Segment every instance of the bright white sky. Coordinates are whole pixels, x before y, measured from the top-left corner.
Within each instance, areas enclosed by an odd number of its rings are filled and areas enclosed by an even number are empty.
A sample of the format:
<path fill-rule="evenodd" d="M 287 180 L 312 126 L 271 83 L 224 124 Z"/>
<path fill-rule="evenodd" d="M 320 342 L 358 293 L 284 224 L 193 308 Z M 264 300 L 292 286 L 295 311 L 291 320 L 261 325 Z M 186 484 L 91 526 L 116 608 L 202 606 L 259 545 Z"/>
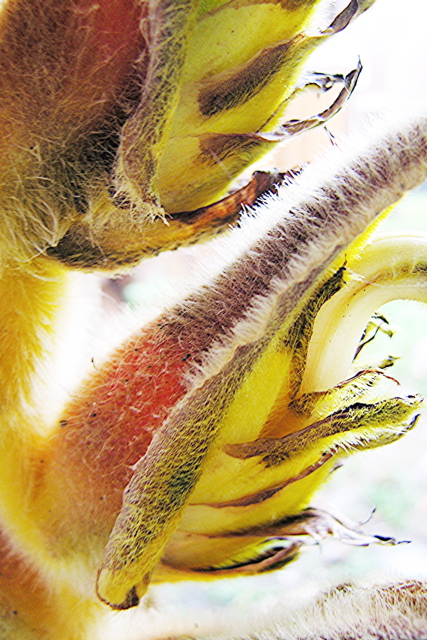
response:
<path fill-rule="evenodd" d="M 393 96 L 393 102 L 412 94 L 427 95 L 426 63 L 427 59 L 427 39 L 425 30 L 427 22 L 427 2 L 423 0 L 377 0 L 375 4 L 362 16 L 343 32 L 332 39 L 315 54 L 315 59 L 326 64 L 326 71 L 346 71 L 354 65 L 356 56 L 360 55 L 364 68 L 357 93 L 351 101 L 358 102 L 367 100 L 366 93 L 369 93 L 369 100 L 381 102 L 389 96 Z M 349 3 L 345 0 L 339 0 L 340 6 Z"/>

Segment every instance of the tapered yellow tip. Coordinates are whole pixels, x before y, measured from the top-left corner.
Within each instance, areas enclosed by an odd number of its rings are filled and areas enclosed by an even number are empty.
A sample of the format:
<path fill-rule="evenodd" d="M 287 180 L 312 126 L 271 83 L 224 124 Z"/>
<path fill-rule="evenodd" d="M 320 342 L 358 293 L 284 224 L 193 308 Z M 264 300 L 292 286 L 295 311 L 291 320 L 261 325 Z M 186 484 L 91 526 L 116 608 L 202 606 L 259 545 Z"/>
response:
<path fill-rule="evenodd" d="M 139 604 L 140 600 L 146 593 L 151 577 L 149 573 L 145 574 L 141 580 L 141 576 L 137 576 L 134 565 L 128 566 L 121 570 L 115 571 L 105 568 L 101 568 L 98 574 L 96 589 L 98 597 L 105 603 L 115 610 L 124 610 L 135 607 Z"/>

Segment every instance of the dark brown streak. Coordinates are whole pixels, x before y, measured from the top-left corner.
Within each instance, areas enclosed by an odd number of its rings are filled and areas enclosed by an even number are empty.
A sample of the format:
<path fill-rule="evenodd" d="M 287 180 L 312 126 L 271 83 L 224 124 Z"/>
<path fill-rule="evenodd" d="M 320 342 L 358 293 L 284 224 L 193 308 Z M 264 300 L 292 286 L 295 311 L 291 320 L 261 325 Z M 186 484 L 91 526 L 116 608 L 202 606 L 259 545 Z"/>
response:
<path fill-rule="evenodd" d="M 200 92 L 198 103 L 201 114 L 207 117 L 212 117 L 220 113 L 237 107 L 245 103 L 264 88 L 270 81 L 272 77 L 279 72 L 290 47 L 294 42 L 296 38 L 273 47 L 266 49 L 253 59 L 236 74 L 213 86 L 208 86 Z"/>
<path fill-rule="evenodd" d="M 300 541 L 292 543 L 289 547 L 280 549 L 272 555 L 257 561 L 242 562 L 228 567 L 211 567 L 207 569 L 192 569 L 197 573 L 206 573 L 210 574 L 214 573 L 216 577 L 222 574 L 226 576 L 235 573 L 241 575 L 244 573 L 256 574 L 275 570 L 283 566 L 294 559 L 303 543 Z"/>
<path fill-rule="evenodd" d="M 212 225 L 216 225 L 214 220 L 220 220 L 222 224 L 228 220 L 234 222 L 240 213 L 243 206 L 252 206 L 256 203 L 260 196 L 269 193 L 277 194 L 277 187 L 284 183 L 286 179 L 291 179 L 293 172 L 282 173 L 257 171 L 253 175 L 249 183 L 217 202 L 211 205 L 190 211 L 175 213 L 169 217 L 176 219 L 185 224 L 192 225 L 200 219 L 207 220 L 205 219 L 212 218 Z"/>

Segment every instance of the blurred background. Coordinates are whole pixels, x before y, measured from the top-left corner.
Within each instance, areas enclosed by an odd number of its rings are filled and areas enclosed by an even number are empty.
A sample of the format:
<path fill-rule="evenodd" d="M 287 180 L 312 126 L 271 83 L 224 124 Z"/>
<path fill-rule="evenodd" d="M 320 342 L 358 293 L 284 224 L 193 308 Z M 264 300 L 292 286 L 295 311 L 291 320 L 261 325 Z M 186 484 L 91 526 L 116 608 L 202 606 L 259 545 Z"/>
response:
<path fill-rule="evenodd" d="M 303 588 L 307 593 L 339 583 L 357 579 L 372 580 L 427 577 L 427 421 L 425 416 L 414 430 L 397 443 L 371 452 L 359 453 L 347 460 L 313 501 L 315 505 L 365 524 L 364 531 L 412 542 L 394 546 L 350 547 L 334 541 L 326 541 L 302 554 L 299 561 L 278 572 L 252 579 L 239 579 L 194 585 L 189 583 L 153 589 L 150 602 L 155 607 L 146 613 L 153 635 L 169 632 L 164 620 L 178 611 L 180 620 L 187 603 L 191 603 L 187 622 L 183 623 L 182 633 L 196 633 L 202 609 L 212 623 L 228 608 L 244 616 L 254 602 L 266 610 Z M 308 70 L 345 74 L 355 67 L 360 55 L 363 71 L 354 94 L 341 113 L 324 128 L 304 134 L 278 149 L 262 165 L 285 170 L 313 159 L 320 150 L 331 144 L 331 135 L 336 138 L 390 107 L 404 114 L 416 103 L 426 99 L 427 25 L 427 2 L 420 0 L 377 0 L 374 6 L 343 32 L 326 43 L 309 61 Z M 106 304 L 115 307 L 119 298 L 148 319 L 157 314 L 167 300 L 171 301 L 182 296 L 205 273 L 200 265 L 211 249 L 206 245 L 162 255 L 143 264 L 135 277 L 107 283 L 105 290 Z M 389 373 L 401 381 L 404 389 L 427 396 L 427 309 L 416 303 L 392 303 L 381 310 L 396 330 L 395 337 L 380 336 L 371 347 L 373 361 L 391 354 L 400 358 Z M 404 199 L 379 231 L 404 230 L 427 231 L 427 187 L 424 186 Z M 333 95 L 309 93 L 297 99 L 288 113 L 289 118 L 309 116 L 319 112 L 333 101 Z M 130 638 L 146 637 L 141 630 L 140 612 L 129 612 L 125 622 Z M 344 0 L 325 10 L 322 17 L 325 23 L 348 3 Z"/>

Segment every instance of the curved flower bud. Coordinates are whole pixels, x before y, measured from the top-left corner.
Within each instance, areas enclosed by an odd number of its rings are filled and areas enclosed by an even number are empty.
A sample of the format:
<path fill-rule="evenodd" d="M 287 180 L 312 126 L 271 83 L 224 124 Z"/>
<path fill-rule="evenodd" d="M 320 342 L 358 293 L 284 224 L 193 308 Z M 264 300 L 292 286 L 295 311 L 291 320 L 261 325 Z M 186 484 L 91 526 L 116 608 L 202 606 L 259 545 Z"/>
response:
<path fill-rule="evenodd" d="M 189 217 L 189 210 L 202 209 L 224 195 L 230 181 L 283 136 L 262 137 L 277 125 L 292 94 L 301 65 L 316 46 L 343 27 L 365 7 L 361 0 L 353 1 L 327 29 L 311 37 L 303 31 L 320 0 L 259 2 L 202 2 L 198 0 L 117 0 L 94 3 L 84 0 L 70 3 L 64 0 L 8 0 L 0 6 L 0 120 L 4 133 L 0 147 L 1 186 L 2 262 L 23 261 L 42 253 L 75 267 L 116 270 L 137 263 L 142 256 L 208 236 L 239 218 L 239 208 L 213 215 L 208 210 Z M 342 96 L 329 115 L 338 109 L 356 81 L 354 74 L 345 83 Z"/>
<path fill-rule="evenodd" d="M 377 141 L 356 160 L 344 167 L 331 163 L 332 178 L 321 178 L 318 190 L 310 167 L 295 186 L 296 190 L 310 184 L 308 197 L 294 202 L 291 188 L 287 207 L 279 199 L 275 217 L 273 203 L 269 203 L 265 233 L 206 290 L 160 324 L 188 347 L 188 365 L 198 362 L 201 372 L 193 378 L 191 387 L 155 435 L 146 456 L 135 466 L 134 475 L 124 494 L 124 504 L 110 536 L 98 580 L 98 592 L 102 599 L 119 608 L 133 605 L 144 592 L 152 572 L 163 553 L 163 547 L 176 528 L 209 536 L 249 528 L 294 514 L 306 506 L 309 496 L 331 467 L 332 455 L 337 449 L 393 440 L 411 426 L 420 400 L 395 398 L 383 389 L 383 375 L 372 371 L 319 398 L 298 398 L 314 321 L 321 307 L 343 286 L 341 270 L 346 257 L 342 256 L 331 275 L 329 270 L 351 238 L 356 236 L 407 188 L 402 184 L 401 162 L 405 162 L 408 185 L 425 176 L 426 122 L 421 118 L 415 126 L 385 139 L 379 148 Z M 282 496 L 286 507 L 279 507 Z M 203 352 L 197 342 L 202 338 Z M 187 332 L 191 321 L 191 339 Z"/>

